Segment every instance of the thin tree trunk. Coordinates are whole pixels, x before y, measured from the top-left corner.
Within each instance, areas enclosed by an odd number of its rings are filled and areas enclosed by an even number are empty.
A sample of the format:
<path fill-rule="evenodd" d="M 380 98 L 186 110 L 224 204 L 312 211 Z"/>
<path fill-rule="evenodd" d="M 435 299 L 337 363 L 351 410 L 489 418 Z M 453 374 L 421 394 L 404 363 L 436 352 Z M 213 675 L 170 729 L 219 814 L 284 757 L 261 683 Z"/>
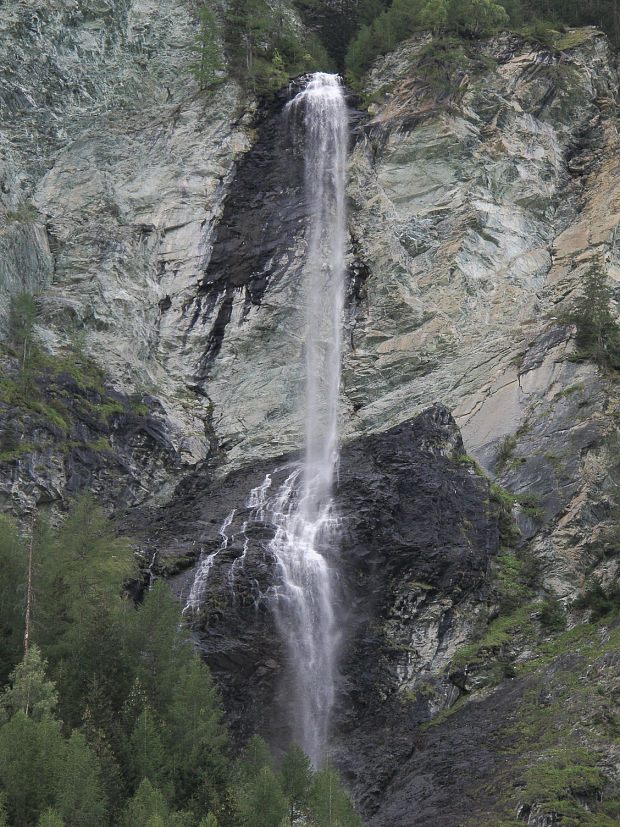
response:
<path fill-rule="evenodd" d="M 30 632 L 31 610 L 32 584 L 32 567 L 33 555 L 34 533 L 34 527 L 35 513 L 33 510 L 31 521 L 31 525 L 29 551 L 27 590 L 26 617 L 25 627 L 24 646 L 24 651 L 28 653 Z"/>

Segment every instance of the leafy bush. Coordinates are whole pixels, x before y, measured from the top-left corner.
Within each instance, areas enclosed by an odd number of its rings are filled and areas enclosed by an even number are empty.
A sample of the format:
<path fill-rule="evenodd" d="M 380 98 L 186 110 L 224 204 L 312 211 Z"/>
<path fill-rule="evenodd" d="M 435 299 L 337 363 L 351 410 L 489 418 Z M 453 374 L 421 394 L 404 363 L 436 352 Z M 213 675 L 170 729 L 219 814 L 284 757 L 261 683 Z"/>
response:
<path fill-rule="evenodd" d="M 561 603 L 555 595 L 550 595 L 542 604 L 539 616 L 542 628 L 550 632 L 556 632 L 563 631 L 566 627 L 566 620 Z"/>
<path fill-rule="evenodd" d="M 604 589 L 600 583 L 596 581 L 592 581 L 588 586 L 584 594 L 574 601 L 573 606 L 578 609 L 591 609 L 590 621 L 595 621 L 609 614 L 617 614 L 620 610 L 620 583 L 615 583 L 611 584 L 608 589 Z"/>
<path fill-rule="evenodd" d="M 496 467 L 495 471 L 497 475 L 501 474 L 509 460 L 513 457 L 517 441 L 516 435 L 507 434 L 495 445 L 498 453 Z"/>

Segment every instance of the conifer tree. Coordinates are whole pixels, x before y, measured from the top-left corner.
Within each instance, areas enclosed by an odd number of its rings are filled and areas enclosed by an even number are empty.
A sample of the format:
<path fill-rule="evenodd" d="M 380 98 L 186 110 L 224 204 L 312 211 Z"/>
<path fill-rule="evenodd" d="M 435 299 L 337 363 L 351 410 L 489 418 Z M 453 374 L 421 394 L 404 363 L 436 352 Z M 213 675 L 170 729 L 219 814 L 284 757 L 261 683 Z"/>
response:
<path fill-rule="evenodd" d="M 12 827 L 32 824 L 44 807 L 53 805 L 62 772 L 63 742 L 59 724 L 52 716 L 57 702 L 57 697 L 54 685 L 46 679 L 44 662 L 37 647 L 33 645 L 25 654 L 21 664 L 17 666 L 11 675 L 11 686 L 6 689 L 0 701 L 0 709 L 5 722 L 0 729 L 0 788 L 5 792 L 7 809 Z"/>
<path fill-rule="evenodd" d="M 189 803 L 203 813 L 213 807 L 216 800 L 224 793 L 229 777 L 228 761 L 225 754 L 228 744 L 227 734 L 222 721 L 223 712 L 220 698 L 208 668 L 197 655 L 193 655 L 190 662 L 179 673 L 168 718 L 169 724 L 170 751 L 174 756 L 174 780 L 178 806 L 185 806 Z"/>
<path fill-rule="evenodd" d="M 32 295 L 26 292 L 22 292 L 11 299 L 9 311 L 8 328 L 9 338 L 19 358 L 22 374 L 27 370 L 33 346 L 33 328 L 37 310 L 35 301 Z"/>
<path fill-rule="evenodd" d="M 56 810 L 50 807 L 41 814 L 37 823 L 37 827 L 65 827 L 65 823 Z"/>
<path fill-rule="evenodd" d="M 108 804 L 108 809 L 113 823 L 115 823 L 125 801 L 127 790 L 127 779 L 121 775 L 119 764 L 113 748 L 113 742 L 103 729 L 97 727 L 88 707 L 84 713 L 81 731 L 84 736 L 97 760 L 100 770 L 100 784 L 103 795 Z"/>
<path fill-rule="evenodd" d="M 153 785 L 165 792 L 170 792 L 165 789 L 168 785 L 168 763 L 161 735 L 161 724 L 156 719 L 152 711 L 147 705 L 143 709 L 136 723 L 130 738 L 129 746 L 130 750 L 130 763 L 131 775 L 134 781 L 134 788 L 136 788 L 144 778 L 148 778 Z"/>
<path fill-rule="evenodd" d="M 311 783 L 313 774 L 309 757 L 304 752 L 299 744 L 293 742 L 282 762 L 279 777 L 282 789 L 289 802 L 291 824 L 293 824 L 296 817 L 301 816 L 307 808 Z"/>
<path fill-rule="evenodd" d="M 123 816 L 122 823 L 123 827 L 153 827 L 158 824 L 165 826 L 171 811 L 161 791 L 153 787 L 150 781 L 145 778 L 132 798 L 128 803 Z"/>
<path fill-rule="evenodd" d="M 574 309 L 567 319 L 577 326 L 576 343 L 578 349 L 577 358 L 588 358 L 614 369 L 620 369 L 620 327 L 611 310 L 611 293 L 606 276 L 599 260 L 596 260 L 585 273 L 583 283 L 583 294 L 577 301 Z"/>
<path fill-rule="evenodd" d="M 270 766 L 263 766 L 252 780 L 246 783 L 243 793 L 240 799 L 240 812 L 244 823 L 250 827 L 279 827 L 287 814 L 289 807 L 278 780 Z"/>
<path fill-rule="evenodd" d="M 341 786 L 337 773 L 331 765 L 327 765 L 315 773 L 309 797 L 311 814 L 316 827 L 333 827 L 337 824 L 341 827 L 361 827 L 361 821 L 355 812 L 352 804 L 348 796 Z"/>
<path fill-rule="evenodd" d="M 56 796 L 56 806 L 62 818 L 73 827 L 99 827 L 106 816 L 106 804 L 100 783 L 100 770 L 96 756 L 81 733 L 74 731 L 65 747 L 64 758 L 58 792 Z"/>
<path fill-rule="evenodd" d="M 8 818 L 6 808 L 6 795 L 2 792 L 0 792 L 0 827 L 9 827 Z"/>
<path fill-rule="evenodd" d="M 199 32 L 196 43 L 192 50 L 196 52 L 197 57 L 190 67 L 200 84 L 201 90 L 205 90 L 216 80 L 218 71 L 223 67 L 217 40 L 217 20 L 213 9 L 208 2 L 202 2 L 197 11 L 199 26 Z"/>
<path fill-rule="evenodd" d="M 42 659 L 40 650 L 36 645 L 32 645 L 24 655 L 22 662 L 14 669 L 10 676 L 11 685 L 6 688 L 0 699 L 0 712 L 1 720 L 8 721 L 19 711 L 36 721 L 40 721 L 46 717 L 52 717 L 57 704 L 58 698 L 54 684 L 45 677 L 46 662 Z"/>
<path fill-rule="evenodd" d="M 165 582 L 157 581 L 148 593 L 138 610 L 136 620 L 135 653 L 136 673 L 143 691 L 154 712 L 162 717 L 166 714 L 171 705 L 177 678 L 182 669 L 190 662 L 193 654 L 187 630 L 180 622 L 180 610 L 178 602 Z"/>
<path fill-rule="evenodd" d="M 26 827 L 35 822 L 44 807 L 53 806 L 63 770 L 62 762 L 64 746 L 59 724 L 47 715 L 36 721 L 20 709 L 12 716 L 11 720 L 0 728 L 0 786 L 6 794 L 9 819 L 13 827 Z"/>
<path fill-rule="evenodd" d="M 23 654 L 25 586 L 27 565 L 27 558 L 25 546 L 20 540 L 15 527 L 4 517 L 0 515 L 0 570 L 2 574 L 0 581 L 0 685 L 6 683 L 10 672 L 20 660 Z"/>

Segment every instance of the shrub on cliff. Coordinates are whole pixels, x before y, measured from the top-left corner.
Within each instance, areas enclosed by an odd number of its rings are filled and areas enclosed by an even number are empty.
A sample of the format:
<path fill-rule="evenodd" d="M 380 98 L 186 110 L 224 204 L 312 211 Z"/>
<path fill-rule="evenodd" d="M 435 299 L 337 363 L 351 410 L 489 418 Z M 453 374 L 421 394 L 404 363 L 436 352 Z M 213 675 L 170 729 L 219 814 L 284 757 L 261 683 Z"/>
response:
<path fill-rule="evenodd" d="M 394 0 L 391 7 L 378 16 L 371 24 L 362 28 L 347 50 L 345 62 L 348 79 L 354 83 L 358 82 L 377 56 L 389 52 L 417 31 L 426 30 L 468 37 L 478 37 L 492 33 L 508 23 L 509 18 L 504 6 L 491 0 L 427 0 Z"/>
<path fill-rule="evenodd" d="M 564 320 L 575 325 L 577 329 L 575 340 L 578 352 L 572 358 L 577 361 L 590 359 L 605 367 L 615 370 L 620 370 L 620 326 L 611 310 L 611 292 L 604 272 L 598 259 L 586 271 L 583 282 L 583 293 L 578 299 L 572 311 L 565 316 Z"/>

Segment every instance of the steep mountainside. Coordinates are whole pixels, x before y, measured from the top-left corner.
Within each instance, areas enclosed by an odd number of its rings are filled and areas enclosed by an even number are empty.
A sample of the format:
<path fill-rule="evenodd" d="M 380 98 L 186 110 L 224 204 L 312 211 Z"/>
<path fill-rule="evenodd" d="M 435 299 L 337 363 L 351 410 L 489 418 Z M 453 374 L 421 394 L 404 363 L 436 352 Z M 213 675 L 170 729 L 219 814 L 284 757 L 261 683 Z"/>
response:
<path fill-rule="evenodd" d="M 332 752 L 370 824 L 526 824 L 610 824 L 617 816 L 617 623 L 606 613 L 617 596 L 617 384 L 612 370 L 590 359 L 576 359 L 575 328 L 568 317 L 593 263 L 606 274 L 615 314 L 619 295 L 620 154 L 616 59 L 600 31 L 570 31 L 556 49 L 508 33 L 480 41 L 436 43 L 428 35 L 414 38 L 374 64 L 362 99 L 351 95 L 346 320 L 341 402 L 344 444 L 337 498 L 343 520 L 341 564 L 344 643 Z M 259 594 L 275 575 L 265 548 L 274 527 L 253 525 L 247 560 L 241 538 L 250 490 L 292 457 L 301 445 L 302 358 L 300 276 L 305 254 L 301 161 L 295 136 L 284 131 L 282 111 L 296 84 L 258 107 L 230 81 L 205 96 L 187 69 L 197 25 L 190 0 L 3 0 L 0 16 L 0 325 L 7 332 L 10 298 L 25 290 L 37 294 L 35 337 L 41 350 L 26 383 L 20 354 L 6 347 L 0 355 L 0 504 L 20 520 L 37 507 L 56 513 L 76 491 L 89 486 L 132 531 L 140 551 L 185 600 L 200 556 L 219 549 L 222 522 L 235 507 L 234 542 L 219 559 L 204 606 L 192 620 L 197 642 L 219 679 L 236 736 L 260 729 L 278 745 L 286 743 L 282 651 Z"/>

